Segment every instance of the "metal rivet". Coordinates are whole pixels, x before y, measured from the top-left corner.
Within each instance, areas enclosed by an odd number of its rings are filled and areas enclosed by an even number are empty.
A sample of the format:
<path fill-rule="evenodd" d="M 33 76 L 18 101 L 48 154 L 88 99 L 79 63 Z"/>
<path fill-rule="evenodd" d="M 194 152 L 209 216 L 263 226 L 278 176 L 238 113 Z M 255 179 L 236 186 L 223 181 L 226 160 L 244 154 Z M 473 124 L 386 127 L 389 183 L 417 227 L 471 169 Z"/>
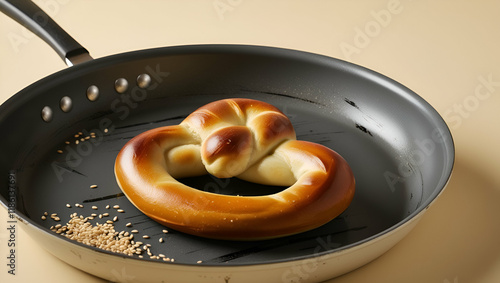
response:
<path fill-rule="evenodd" d="M 127 80 L 123 78 L 120 78 L 115 81 L 115 90 L 119 93 L 124 93 L 128 88 L 128 82 Z"/>
<path fill-rule="evenodd" d="M 90 86 L 89 86 L 86 93 L 87 97 L 90 101 L 96 101 L 98 99 L 99 95 L 99 88 L 97 86 L 93 85 L 92 85 Z"/>
<path fill-rule="evenodd" d="M 147 74 L 142 74 L 137 77 L 137 84 L 139 87 L 144 89 L 150 86 L 151 82 L 151 77 Z"/>
<path fill-rule="evenodd" d="M 53 113 L 51 108 L 49 106 L 45 106 L 42 110 L 41 112 L 41 116 L 42 118 L 45 122 L 49 122 L 51 121 L 53 117 Z"/>
<path fill-rule="evenodd" d="M 60 107 L 62 111 L 67 112 L 71 111 L 72 107 L 72 101 L 70 97 L 66 96 L 65 96 L 61 98 L 60 103 Z"/>

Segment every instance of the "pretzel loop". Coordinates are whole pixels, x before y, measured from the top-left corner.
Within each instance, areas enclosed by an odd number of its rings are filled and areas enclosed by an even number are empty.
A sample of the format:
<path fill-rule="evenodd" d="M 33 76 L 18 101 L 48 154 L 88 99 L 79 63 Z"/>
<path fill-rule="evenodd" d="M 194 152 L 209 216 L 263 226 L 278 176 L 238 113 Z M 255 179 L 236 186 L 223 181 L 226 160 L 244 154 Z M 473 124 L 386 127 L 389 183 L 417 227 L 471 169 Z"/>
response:
<path fill-rule="evenodd" d="M 252 240 L 274 238 L 302 232 L 321 226 L 336 217 L 346 209 L 353 198 L 355 181 L 352 172 L 346 161 L 336 152 L 321 145 L 295 139 L 295 132 L 289 119 L 275 107 L 263 102 L 249 99 L 225 99 L 205 105 L 194 112 L 178 125 L 156 128 L 134 137 L 122 148 L 115 161 L 115 173 L 119 186 L 131 202 L 146 215 L 164 225 L 186 233 L 210 238 L 240 240 Z M 220 195 L 195 189 L 181 183 L 175 179 L 210 174 L 222 178 L 237 177 L 254 183 L 290 187 L 272 195 L 247 197 Z"/>

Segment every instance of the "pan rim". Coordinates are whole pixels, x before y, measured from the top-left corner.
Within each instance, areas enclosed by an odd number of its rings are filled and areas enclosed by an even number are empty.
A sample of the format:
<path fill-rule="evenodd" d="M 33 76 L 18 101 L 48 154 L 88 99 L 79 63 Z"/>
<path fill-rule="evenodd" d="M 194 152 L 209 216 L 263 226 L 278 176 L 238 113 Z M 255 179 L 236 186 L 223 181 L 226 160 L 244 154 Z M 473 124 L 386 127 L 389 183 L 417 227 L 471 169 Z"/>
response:
<path fill-rule="evenodd" d="M 253 45 L 229 44 L 198 44 L 196 45 L 181 45 L 138 50 L 98 58 L 51 74 L 27 86 L 7 99 L 0 107 L 0 122 L 9 115 L 11 109 L 29 99 L 29 94 L 35 95 L 36 91 L 31 90 L 42 85 L 46 87 L 54 83 L 58 77 L 72 75 L 76 75 L 80 72 L 87 72 L 100 67 L 118 62 L 129 61 L 151 57 L 157 57 L 161 54 L 170 55 L 201 53 L 242 53 L 271 56 L 277 56 L 297 60 L 303 60 L 312 63 L 339 67 L 347 72 L 351 72 L 368 80 L 382 82 L 386 85 L 399 89 L 398 93 L 404 93 L 403 99 L 412 101 L 427 110 L 426 115 L 432 115 L 432 119 L 444 130 L 449 142 L 446 146 L 446 153 L 448 158 L 437 185 L 427 199 L 423 200 L 420 207 L 395 224 L 384 230 L 362 240 L 334 249 L 308 255 L 297 256 L 286 259 L 265 261 L 260 263 L 225 263 L 223 267 L 237 267 L 290 262 L 318 257 L 343 251 L 366 244 L 398 229 L 428 209 L 443 192 L 450 180 L 453 170 L 455 158 L 455 146 L 451 132 L 445 121 L 431 105 L 416 93 L 398 82 L 382 74 L 362 66 L 324 55 L 303 51 L 276 47 Z M 35 222 L 16 209 L 16 217 L 24 224 L 29 225 L 57 239 L 63 239 L 74 245 L 93 250 L 104 254 L 142 261 L 148 261 L 159 262 L 153 259 L 128 257 L 124 255 L 107 251 L 79 243 L 53 233 Z M 199 267 L 201 265 L 192 263 L 166 262 L 170 264 Z M 7 200 L 0 194 L 0 204 L 8 210 Z M 202 266 L 220 267 L 223 265 L 206 263 Z"/>

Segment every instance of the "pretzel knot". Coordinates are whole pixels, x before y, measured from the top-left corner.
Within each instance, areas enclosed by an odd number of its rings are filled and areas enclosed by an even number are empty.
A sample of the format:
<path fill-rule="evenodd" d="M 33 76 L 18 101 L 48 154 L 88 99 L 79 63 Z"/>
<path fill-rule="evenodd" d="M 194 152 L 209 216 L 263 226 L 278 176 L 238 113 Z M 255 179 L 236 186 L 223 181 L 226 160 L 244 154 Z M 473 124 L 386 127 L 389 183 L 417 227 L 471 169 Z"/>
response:
<path fill-rule="evenodd" d="M 260 101 L 248 99 L 226 99 L 210 103 L 193 112 L 178 125 L 156 128 L 143 133 L 130 140 L 118 154 L 115 164 L 115 173 L 119 186 L 131 202 L 141 211 L 159 223 L 185 233 L 216 239 L 246 240 L 269 239 L 299 233 L 321 226 L 336 217 L 348 207 L 353 197 L 355 182 L 351 169 L 345 160 L 336 152 L 319 144 L 296 140 L 293 127 L 289 119 L 274 106 Z M 181 183 L 176 179 L 196 176 L 208 174 L 221 178 L 236 177 L 253 183 L 289 187 L 283 191 L 270 195 L 248 197 L 221 195 L 195 189 Z"/>

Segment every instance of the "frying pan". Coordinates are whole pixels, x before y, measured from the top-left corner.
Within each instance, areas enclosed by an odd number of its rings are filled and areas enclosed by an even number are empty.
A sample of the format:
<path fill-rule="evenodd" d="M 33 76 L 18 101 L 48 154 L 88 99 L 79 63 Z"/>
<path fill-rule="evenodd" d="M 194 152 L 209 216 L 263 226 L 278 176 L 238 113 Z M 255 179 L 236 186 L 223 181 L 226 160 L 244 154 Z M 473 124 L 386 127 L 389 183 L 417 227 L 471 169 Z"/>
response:
<path fill-rule="evenodd" d="M 24 230 L 53 255 L 77 268 L 108 280 L 142 282 L 303 282 L 319 282 L 351 271 L 377 258 L 406 236 L 446 186 L 453 168 L 454 146 L 450 131 L 441 117 L 427 102 L 406 87 L 374 71 L 337 59 L 299 51 L 259 46 L 227 45 L 201 45 L 166 47 L 126 53 L 93 60 L 85 49 L 67 34 L 30 1 L 1 1 L 1 10 L 25 25 L 49 43 L 71 67 L 51 75 L 23 89 L 0 106 L 0 132 L 7 133 L 0 141 L 1 203 L 18 218 Z M 121 147 L 131 138 L 144 131 L 161 126 L 177 124 L 192 111 L 208 102 L 231 97 L 243 97 L 261 100 L 277 106 L 291 119 L 299 139 L 320 143 L 337 151 L 349 162 L 356 179 L 356 194 L 349 208 L 337 218 L 317 229 L 296 235 L 273 240 L 244 242 L 211 240 L 172 231 L 165 235 L 162 226 L 143 215 L 121 193 L 113 173 L 114 160 Z M 50 230 L 50 226 L 67 222 L 73 212 L 86 216 L 108 212 L 119 219 L 114 224 L 117 231 L 139 230 L 137 236 L 148 235 L 149 239 L 140 239 L 145 244 L 150 244 L 152 253 L 174 258 L 175 262 L 116 254 L 72 241 Z M 180 180 L 199 189 L 223 194 L 262 195 L 276 192 L 284 188 L 253 185 L 237 179 L 220 179 L 204 176 Z M 120 213 L 105 205 L 119 205 L 124 212 Z M 62 220 L 56 223 L 49 215 L 55 212 Z M 48 220 L 40 219 L 48 211 Z M 105 221 L 96 217 L 92 223 Z M 125 276 L 116 278 L 117 271 Z"/>

